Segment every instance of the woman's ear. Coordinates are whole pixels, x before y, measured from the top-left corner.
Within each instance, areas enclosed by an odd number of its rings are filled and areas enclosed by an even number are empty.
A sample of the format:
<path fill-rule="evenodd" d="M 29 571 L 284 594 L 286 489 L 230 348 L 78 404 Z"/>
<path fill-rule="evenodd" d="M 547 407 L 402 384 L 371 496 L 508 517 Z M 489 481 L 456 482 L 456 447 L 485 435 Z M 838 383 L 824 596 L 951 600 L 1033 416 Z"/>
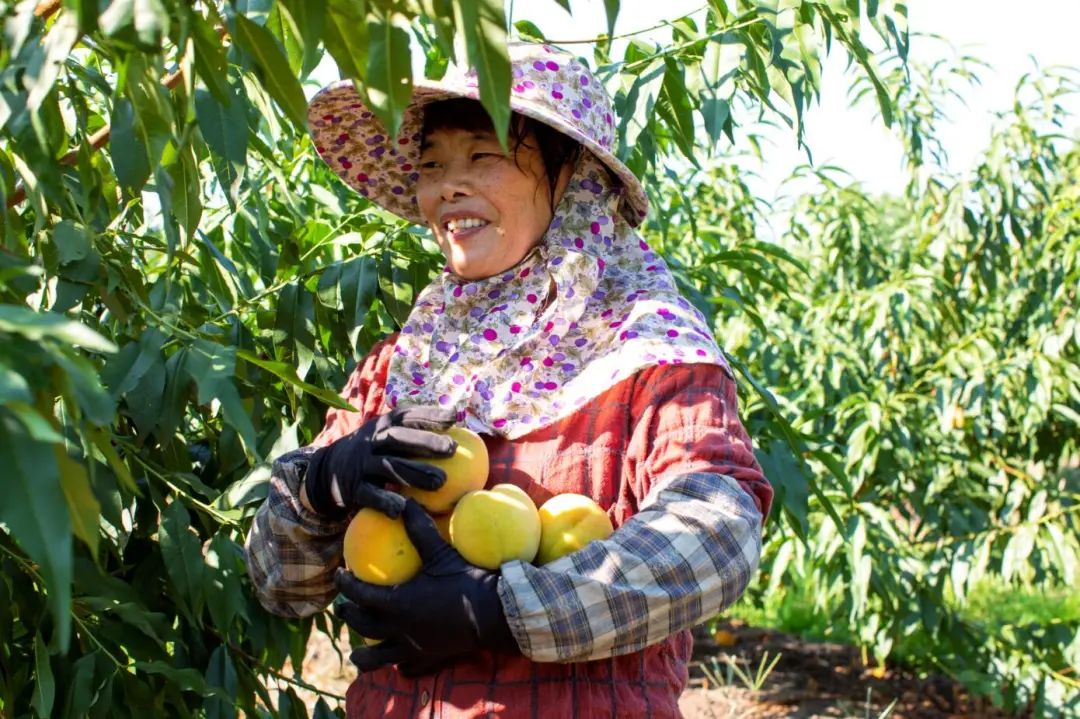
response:
<path fill-rule="evenodd" d="M 560 169 L 559 176 L 555 185 L 552 201 L 552 212 L 554 212 L 554 208 L 558 206 L 574 172 L 578 163 L 578 158 L 576 157 L 564 163 Z M 579 152 L 578 157 L 581 157 Z"/>

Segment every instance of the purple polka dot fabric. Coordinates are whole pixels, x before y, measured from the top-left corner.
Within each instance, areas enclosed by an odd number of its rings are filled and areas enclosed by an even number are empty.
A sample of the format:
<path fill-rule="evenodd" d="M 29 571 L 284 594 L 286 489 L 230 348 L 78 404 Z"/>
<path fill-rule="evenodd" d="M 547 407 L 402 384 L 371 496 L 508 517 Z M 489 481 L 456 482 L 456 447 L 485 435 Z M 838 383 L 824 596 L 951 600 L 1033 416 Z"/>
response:
<path fill-rule="evenodd" d="M 619 210 L 621 195 L 597 157 L 584 152 L 543 239 L 518 265 L 490 278 L 467 282 L 447 270 L 420 293 L 398 340 L 390 365 L 385 396 L 391 404 L 436 404 L 455 407 L 468 426 L 476 430 L 515 439 L 574 413 L 586 402 L 647 366 L 690 363 L 727 364 L 703 316 L 679 294 L 665 262 L 646 245 Z"/>
<path fill-rule="evenodd" d="M 452 66 L 441 81 L 415 80 L 412 101 L 406 109 L 398 136 L 391 137 L 362 101 L 351 81 L 336 82 L 322 89 L 310 102 L 307 113 L 308 127 L 320 157 L 350 187 L 387 210 L 416 224 L 424 224 L 416 203 L 420 133 L 425 104 L 458 96 L 479 99 L 476 70 Z M 648 199 L 639 179 L 612 153 L 616 126 L 612 103 L 601 82 L 593 74 L 584 60 L 553 46 L 518 42 L 507 45 L 512 74 L 510 109 L 543 122 L 581 143 L 606 165 L 622 183 L 618 211 L 636 228 L 648 213 Z"/>

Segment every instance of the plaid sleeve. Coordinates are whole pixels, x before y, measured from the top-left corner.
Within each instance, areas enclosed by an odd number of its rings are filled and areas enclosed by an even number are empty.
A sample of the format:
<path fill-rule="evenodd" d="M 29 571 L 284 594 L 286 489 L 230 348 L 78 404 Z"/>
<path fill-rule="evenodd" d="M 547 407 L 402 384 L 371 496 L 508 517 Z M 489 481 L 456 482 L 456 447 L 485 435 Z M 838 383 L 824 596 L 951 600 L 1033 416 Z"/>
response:
<path fill-rule="evenodd" d="M 246 539 L 245 552 L 248 571 L 260 603 L 270 612 L 289 617 L 309 616 L 322 610 L 334 599 L 333 572 L 341 563 L 343 536 L 349 520 L 327 521 L 304 507 L 299 498 L 300 487 L 311 454 L 319 447 L 328 445 L 358 428 L 367 419 L 379 412 L 387 367 L 397 335 L 392 335 L 374 346 L 365 359 L 355 368 L 340 395 L 359 411 L 332 409 L 328 411 L 323 429 L 310 445 L 281 456 L 272 465 L 268 496 L 257 512 Z"/>
<path fill-rule="evenodd" d="M 750 495 L 725 475 L 701 473 L 678 476 L 665 481 L 645 507 L 605 541 L 594 541 L 579 551 L 538 568 L 519 561 L 503 565 L 499 590 L 510 626 L 524 654 L 535 661 L 585 661 L 640 650 L 725 609 L 743 593 L 759 561 L 761 544 L 761 517 Z"/>
<path fill-rule="evenodd" d="M 761 550 L 762 513 L 771 497 L 752 490 L 765 483 L 736 413 L 734 381 L 719 374 L 702 374 L 701 370 L 677 370 L 642 378 L 642 405 L 632 408 L 638 430 L 641 458 L 632 477 L 624 478 L 645 495 L 636 512 L 606 540 L 592 542 L 583 549 L 539 568 L 519 561 L 503 565 L 499 591 L 510 627 L 524 654 L 535 661 L 586 661 L 640 650 L 723 610 L 742 595 L 757 567 Z"/>
<path fill-rule="evenodd" d="M 257 512 L 245 543 L 246 562 L 256 595 L 262 605 L 272 613 L 294 618 L 312 615 L 324 609 L 334 598 L 333 572 L 341 562 L 343 537 L 348 519 L 329 522 L 306 509 L 299 500 L 299 486 L 314 447 L 305 447 L 281 456 L 273 463 L 268 496 Z"/>

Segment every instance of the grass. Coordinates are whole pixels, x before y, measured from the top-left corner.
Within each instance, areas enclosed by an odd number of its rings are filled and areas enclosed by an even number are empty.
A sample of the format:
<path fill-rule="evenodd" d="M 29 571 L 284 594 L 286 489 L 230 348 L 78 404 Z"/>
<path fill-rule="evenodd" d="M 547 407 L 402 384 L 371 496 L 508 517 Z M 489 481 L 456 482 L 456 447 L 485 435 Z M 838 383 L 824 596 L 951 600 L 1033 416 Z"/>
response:
<path fill-rule="evenodd" d="M 987 581 L 978 585 L 969 597 L 966 605 L 959 613 L 967 620 L 989 625 L 1011 625 L 1047 624 L 1053 622 L 1080 623 L 1080 594 L 1074 589 L 1059 588 L 1045 589 L 1007 587 Z"/>
<path fill-rule="evenodd" d="M 1069 624 L 1080 623 L 1080 593 L 1066 587 L 1042 588 L 1009 586 L 995 581 L 984 581 L 974 588 L 964 605 L 957 608 L 960 616 L 965 620 L 987 626 L 1010 624 L 1019 626 L 1057 622 Z M 766 598 L 764 603 L 756 603 L 747 595 L 729 609 L 722 618 L 741 620 L 752 626 L 773 628 L 794 634 L 808 640 L 854 643 L 855 638 L 844 623 L 837 624 L 828 607 L 818 607 L 810 590 L 789 586 L 784 592 Z"/>

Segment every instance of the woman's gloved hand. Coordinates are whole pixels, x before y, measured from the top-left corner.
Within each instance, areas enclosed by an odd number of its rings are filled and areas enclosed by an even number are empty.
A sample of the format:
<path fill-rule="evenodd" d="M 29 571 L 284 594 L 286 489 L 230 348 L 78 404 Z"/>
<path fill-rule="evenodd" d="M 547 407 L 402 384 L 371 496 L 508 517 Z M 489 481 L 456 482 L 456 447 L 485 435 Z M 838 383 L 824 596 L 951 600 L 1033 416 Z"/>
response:
<path fill-rule="evenodd" d="M 447 479 L 443 470 L 425 462 L 409 458 L 444 458 L 454 455 L 458 444 L 450 437 L 432 430 L 446 431 L 456 422 L 455 410 L 426 406 L 413 406 L 397 409 L 368 421 L 354 432 L 315 452 L 310 460 L 304 482 L 308 501 L 315 511 L 327 517 L 343 517 L 351 510 L 371 507 L 395 518 L 404 510 L 405 500 L 400 494 L 383 489 L 388 481 L 426 490 L 439 489 Z"/>
<path fill-rule="evenodd" d="M 388 664 L 396 664 L 405 676 L 416 676 L 434 671 L 458 657 L 481 650 L 520 653 L 519 648 L 508 626 L 497 590 L 499 574 L 470 564 L 440 536 L 433 520 L 416 501 L 408 499 L 404 511 L 405 527 L 423 562 L 421 573 L 407 583 L 386 587 L 363 582 L 345 569 L 338 569 L 335 578 L 336 587 L 349 600 L 335 605 L 336 614 L 363 636 L 384 641 L 376 645 L 353 649 L 351 659 L 360 671 L 370 671 Z"/>

